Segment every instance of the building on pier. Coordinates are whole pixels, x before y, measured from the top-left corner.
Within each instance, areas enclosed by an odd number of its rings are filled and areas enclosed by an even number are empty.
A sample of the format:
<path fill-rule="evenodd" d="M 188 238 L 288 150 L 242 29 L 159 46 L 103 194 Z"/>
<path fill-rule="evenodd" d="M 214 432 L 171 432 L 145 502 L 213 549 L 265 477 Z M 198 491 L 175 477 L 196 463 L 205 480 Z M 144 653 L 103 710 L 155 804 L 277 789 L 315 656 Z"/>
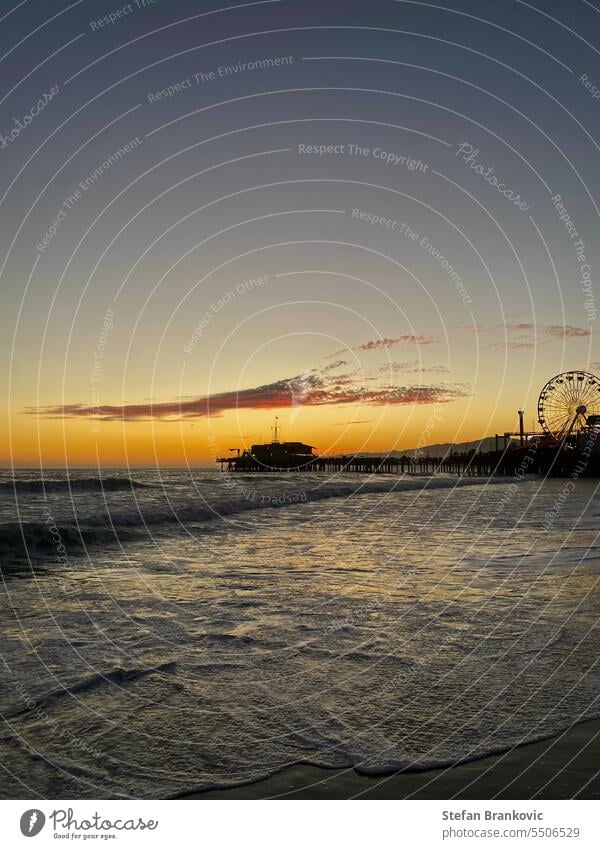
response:
<path fill-rule="evenodd" d="M 259 472 L 295 470 L 304 469 L 308 471 L 317 458 L 313 451 L 315 447 L 298 441 L 281 441 L 280 439 L 278 419 L 276 417 L 273 429 L 273 437 L 271 442 L 262 444 L 253 444 L 249 450 L 239 451 L 237 457 L 221 458 L 217 459 L 222 469 L 226 468 L 230 471 L 255 471 Z"/>

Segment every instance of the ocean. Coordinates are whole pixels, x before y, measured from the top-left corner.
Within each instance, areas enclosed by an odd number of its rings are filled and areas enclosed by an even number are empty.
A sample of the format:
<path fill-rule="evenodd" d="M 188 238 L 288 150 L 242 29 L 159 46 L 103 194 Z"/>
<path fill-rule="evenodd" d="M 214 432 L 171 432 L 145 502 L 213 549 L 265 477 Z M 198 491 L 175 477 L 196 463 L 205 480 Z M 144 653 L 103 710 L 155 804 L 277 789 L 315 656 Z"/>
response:
<path fill-rule="evenodd" d="M 353 768 L 371 774 L 430 768 L 469 760 L 558 733 L 581 719 L 600 716 L 599 633 L 600 514 L 596 481 L 458 479 L 454 477 L 291 474 L 244 475 L 198 470 L 86 470 L 45 472 L 43 481 L 32 471 L 0 472 L 1 643 L 0 758 L 5 771 L 0 791 L 7 798 L 157 798 L 254 781 L 296 763 Z"/>

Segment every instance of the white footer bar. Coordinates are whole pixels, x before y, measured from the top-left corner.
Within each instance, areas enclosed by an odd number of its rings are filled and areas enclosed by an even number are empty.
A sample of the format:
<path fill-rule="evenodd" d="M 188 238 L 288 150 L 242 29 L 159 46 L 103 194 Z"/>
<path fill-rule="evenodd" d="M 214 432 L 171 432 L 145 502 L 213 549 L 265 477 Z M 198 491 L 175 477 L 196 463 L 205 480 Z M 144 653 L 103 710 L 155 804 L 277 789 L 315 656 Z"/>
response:
<path fill-rule="evenodd" d="M 321 847 L 365 848 L 369 846 L 406 847 L 512 847 L 600 847 L 600 803 L 593 801 L 539 801 L 535 802 L 461 801 L 276 801 L 272 802 L 221 800 L 151 801 L 72 800 L 44 801 L 38 800 L 0 801 L 0 845 L 4 847 L 23 846 L 40 847 L 72 844 L 150 847 L 243 847 L 247 849 L 311 849 Z"/>

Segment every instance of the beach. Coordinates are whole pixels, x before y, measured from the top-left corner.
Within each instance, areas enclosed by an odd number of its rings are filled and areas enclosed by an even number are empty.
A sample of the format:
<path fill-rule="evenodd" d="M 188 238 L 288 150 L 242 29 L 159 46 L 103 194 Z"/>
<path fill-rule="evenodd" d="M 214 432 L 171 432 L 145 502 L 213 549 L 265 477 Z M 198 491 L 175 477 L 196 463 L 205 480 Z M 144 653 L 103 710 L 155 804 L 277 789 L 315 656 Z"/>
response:
<path fill-rule="evenodd" d="M 244 786 L 184 795 L 182 799 L 432 799 L 600 799 L 600 720 L 592 720 L 576 725 L 555 737 L 517 747 L 502 754 L 491 756 L 448 768 L 375 777 L 362 775 L 354 770 L 326 770 L 312 765 L 297 765 L 289 767 L 265 780 Z"/>

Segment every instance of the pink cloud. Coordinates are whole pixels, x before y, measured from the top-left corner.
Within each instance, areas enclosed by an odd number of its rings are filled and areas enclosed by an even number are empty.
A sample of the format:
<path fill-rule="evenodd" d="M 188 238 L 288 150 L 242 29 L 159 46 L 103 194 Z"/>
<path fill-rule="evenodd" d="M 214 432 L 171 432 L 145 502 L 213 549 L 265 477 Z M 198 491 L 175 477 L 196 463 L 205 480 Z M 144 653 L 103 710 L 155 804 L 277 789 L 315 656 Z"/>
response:
<path fill-rule="evenodd" d="M 354 350 L 367 351 L 393 347 L 394 346 L 403 343 L 422 345 L 436 344 L 438 341 L 437 337 L 410 334 L 391 339 L 386 338 L 370 341 L 357 346 Z"/>
<path fill-rule="evenodd" d="M 359 404 L 371 406 L 446 403 L 466 394 L 464 387 L 449 385 L 425 386 L 371 386 L 367 388 L 349 375 L 336 376 L 314 372 L 288 379 L 284 379 L 256 387 L 192 398 L 163 402 L 92 406 L 81 404 L 73 404 L 26 408 L 26 413 L 44 418 L 89 418 L 110 421 L 135 421 L 151 419 L 166 420 L 177 420 L 220 415 L 229 410 L 251 409 L 256 410 L 268 410 L 290 408 L 299 405 L 297 387 L 301 382 L 302 388 L 301 406 L 334 406 L 348 404 Z"/>
<path fill-rule="evenodd" d="M 590 336 L 591 331 L 589 329 L 568 325 L 546 325 L 544 329 L 546 333 L 552 336 L 556 336 L 562 338 L 571 338 L 586 337 Z"/>
<path fill-rule="evenodd" d="M 476 332 L 483 332 L 490 333 L 494 335 L 501 335 L 506 332 L 511 333 L 516 333 L 522 336 L 537 335 L 538 337 L 571 338 L 580 338 L 590 336 L 591 331 L 587 328 L 583 328 L 571 325 L 537 324 L 530 322 L 511 322 L 505 324 L 499 323 L 492 325 L 467 325 L 467 328 Z"/>

